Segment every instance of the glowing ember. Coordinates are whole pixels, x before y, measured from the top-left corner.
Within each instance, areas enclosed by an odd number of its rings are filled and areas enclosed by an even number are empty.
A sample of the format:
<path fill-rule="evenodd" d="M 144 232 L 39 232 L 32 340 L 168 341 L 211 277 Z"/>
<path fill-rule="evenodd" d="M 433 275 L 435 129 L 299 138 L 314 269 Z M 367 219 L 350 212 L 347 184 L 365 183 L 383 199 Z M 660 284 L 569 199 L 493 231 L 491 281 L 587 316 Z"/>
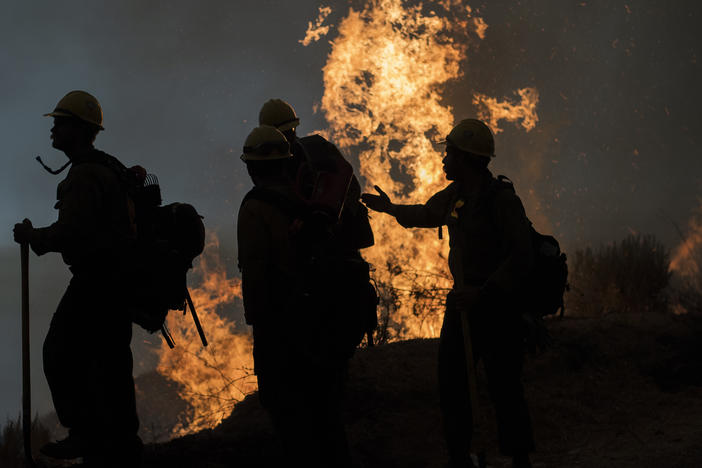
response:
<path fill-rule="evenodd" d="M 362 174 L 370 184 L 380 185 L 398 203 L 422 203 L 447 184 L 442 171 L 442 146 L 435 146 L 450 131 L 456 120 L 450 106 L 441 103 L 441 92 L 446 83 L 461 76 L 460 64 L 465 58 L 469 42 L 485 37 L 487 24 L 459 0 L 439 0 L 432 10 L 420 4 L 411 6 L 400 0 L 372 0 L 360 11 L 351 10 L 340 23 L 324 70 L 324 93 L 321 106 L 329 123 L 328 137 L 345 149 L 358 153 Z M 390 216 L 375 214 L 372 219 L 377 245 L 363 253 L 376 268 L 374 275 L 384 300 L 381 305 L 389 322 L 389 339 L 435 336 L 439 334 L 442 315 L 443 297 L 452 284 L 447 267 L 447 240 L 439 240 L 436 232 L 424 229 L 408 230 L 401 227 Z M 482 107 L 481 114 L 497 132 L 499 119 L 521 120 L 524 127 L 531 130 L 538 120 L 535 109 L 539 93 L 534 89 L 519 90 L 522 102 L 514 105 L 476 94 L 473 101 Z"/>
<path fill-rule="evenodd" d="M 180 397 L 190 404 L 191 410 L 188 414 L 180 415 L 180 424 L 172 430 L 175 437 L 215 426 L 230 414 L 235 404 L 256 389 L 256 379 L 253 375 L 252 342 L 250 335 L 236 332 L 234 323 L 219 315 L 218 308 L 241 297 L 240 278 L 227 278 L 224 267 L 217 258 L 218 243 L 216 238 L 211 237 L 194 273 L 202 276 L 204 282 L 196 288 L 191 288 L 190 292 L 210 345 L 203 348 L 191 317 L 174 312 L 170 312 L 167 323 L 177 346 L 172 350 L 163 342 L 159 354 L 158 372 L 181 385 Z"/>

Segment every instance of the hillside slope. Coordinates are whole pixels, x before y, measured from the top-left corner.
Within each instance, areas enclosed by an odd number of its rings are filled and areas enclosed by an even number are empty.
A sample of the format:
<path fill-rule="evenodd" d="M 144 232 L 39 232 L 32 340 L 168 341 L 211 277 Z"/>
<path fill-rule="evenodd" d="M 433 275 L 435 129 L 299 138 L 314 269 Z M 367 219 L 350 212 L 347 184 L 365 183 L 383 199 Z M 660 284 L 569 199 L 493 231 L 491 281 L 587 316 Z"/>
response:
<path fill-rule="evenodd" d="M 599 319 L 567 319 L 550 321 L 549 328 L 556 342 L 551 350 L 527 358 L 524 381 L 534 423 L 538 451 L 533 458 L 535 467 L 601 466 L 606 467 L 702 467 L 702 318 L 692 316 L 651 316 L 610 316 Z M 445 460 L 436 386 L 437 340 L 412 340 L 359 351 L 351 363 L 347 399 L 347 425 L 350 443 L 357 462 L 363 467 L 441 467 Z M 269 422 L 254 393 L 238 405 L 232 415 L 217 428 L 162 444 L 147 446 L 146 467 L 256 467 L 279 466 L 274 458 L 275 446 Z M 495 429 L 483 385 L 484 428 L 491 448 L 488 457 L 491 467 L 509 467 L 509 460 L 496 455 Z"/>

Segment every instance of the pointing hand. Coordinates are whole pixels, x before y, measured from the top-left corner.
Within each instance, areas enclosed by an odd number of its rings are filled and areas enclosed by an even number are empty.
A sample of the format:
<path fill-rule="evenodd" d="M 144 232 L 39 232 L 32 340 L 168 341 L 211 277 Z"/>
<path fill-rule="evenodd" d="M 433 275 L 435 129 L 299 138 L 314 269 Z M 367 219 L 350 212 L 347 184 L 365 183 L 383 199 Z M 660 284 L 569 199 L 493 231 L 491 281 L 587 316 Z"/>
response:
<path fill-rule="evenodd" d="M 372 194 L 368 193 L 362 193 L 361 198 L 362 202 L 370 209 L 376 211 L 388 213 L 392 210 L 393 204 L 388 196 L 381 188 L 376 185 L 375 188 L 379 195 Z"/>

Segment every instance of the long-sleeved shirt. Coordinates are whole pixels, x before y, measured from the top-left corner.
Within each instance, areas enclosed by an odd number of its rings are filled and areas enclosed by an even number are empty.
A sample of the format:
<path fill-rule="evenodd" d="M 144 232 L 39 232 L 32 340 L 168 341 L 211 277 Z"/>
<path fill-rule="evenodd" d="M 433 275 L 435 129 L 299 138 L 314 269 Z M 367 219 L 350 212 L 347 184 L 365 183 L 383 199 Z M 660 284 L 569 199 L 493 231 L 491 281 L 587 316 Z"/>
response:
<path fill-rule="evenodd" d="M 510 294 L 517 291 L 533 266 L 533 251 L 529 221 L 520 200 L 513 190 L 486 173 L 478 188 L 469 191 L 455 182 L 433 196 L 424 205 L 396 205 L 393 213 L 400 224 L 405 227 L 433 227 L 448 226 L 450 240 L 449 267 L 454 278 L 454 286 L 466 285 L 481 286 L 491 294 Z"/>
<path fill-rule="evenodd" d="M 35 229 L 29 242 L 37 256 L 49 252 L 60 252 L 66 264 L 77 267 L 82 267 L 87 265 L 98 266 L 106 259 L 112 260 L 118 257 L 122 249 L 134 234 L 130 213 L 130 203 L 127 193 L 115 171 L 102 162 L 108 156 L 96 149 L 78 160 L 74 159 L 66 178 L 57 186 L 57 198 L 58 220 L 49 226 Z"/>

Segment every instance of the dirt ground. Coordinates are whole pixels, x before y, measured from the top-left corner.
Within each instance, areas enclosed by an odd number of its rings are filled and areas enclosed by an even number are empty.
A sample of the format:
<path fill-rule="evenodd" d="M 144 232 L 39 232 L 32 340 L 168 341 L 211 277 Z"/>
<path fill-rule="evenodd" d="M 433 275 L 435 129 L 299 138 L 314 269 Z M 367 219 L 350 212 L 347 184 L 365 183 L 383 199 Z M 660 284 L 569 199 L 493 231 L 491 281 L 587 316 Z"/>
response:
<path fill-rule="evenodd" d="M 534 424 L 538 450 L 533 456 L 534 467 L 656 467 L 677 468 L 702 466 L 702 317 L 648 314 L 584 319 L 564 318 L 549 321 L 548 326 L 555 343 L 548 351 L 529 356 L 525 365 L 524 382 Z M 346 406 L 349 441 L 356 461 L 362 467 L 442 467 L 446 461 L 436 387 L 437 340 L 413 340 L 358 351 L 351 364 Z M 275 466 L 275 446 L 267 417 L 253 394 L 239 405 L 230 418 L 217 428 L 163 444 L 146 447 L 147 467 L 254 467 Z M 483 433 L 487 443 L 489 466 L 510 467 L 510 460 L 497 455 L 494 423 L 483 385 Z"/>

